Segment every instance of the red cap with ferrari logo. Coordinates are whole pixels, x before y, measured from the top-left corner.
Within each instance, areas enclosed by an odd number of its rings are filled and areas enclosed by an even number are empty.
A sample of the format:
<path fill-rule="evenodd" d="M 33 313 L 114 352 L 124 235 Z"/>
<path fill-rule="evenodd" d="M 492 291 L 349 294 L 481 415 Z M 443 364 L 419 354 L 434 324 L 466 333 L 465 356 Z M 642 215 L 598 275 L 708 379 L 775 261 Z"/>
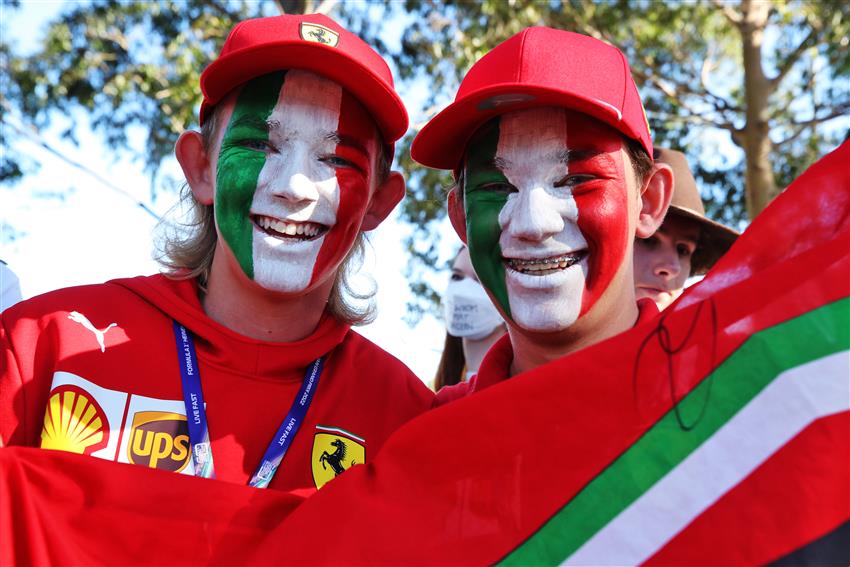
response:
<path fill-rule="evenodd" d="M 455 169 L 460 163 L 468 140 L 477 128 L 494 116 L 521 109 L 544 106 L 559 106 L 582 112 L 607 124 L 640 143 L 649 155 L 653 155 L 651 138 L 644 110 L 627 61 L 621 51 L 612 45 L 585 35 L 544 27 L 530 27 L 498 45 L 473 65 L 461 83 L 455 101 L 437 115 L 419 132 L 412 145 L 411 156 L 419 163 L 436 169 Z"/>
<path fill-rule="evenodd" d="M 233 28 L 223 46 L 218 58 L 205 69 L 200 80 L 203 99 L 200 114 L 200 124 L 204 123 L 213 107 L 234 88 L 252 79 L 278 70 L 297 69 L 310 71 L 336 82 L 356 97 L 370 113 L 381 131 L 385 142 L 391 144 L 404 135 L 408 125 L 408 116 L 403 103 L 395 91 L 391 70 L 380 55 L 356 35 L 346 30 L 329 18 L 320 14 L 284 15 L 242 21 Z"/>

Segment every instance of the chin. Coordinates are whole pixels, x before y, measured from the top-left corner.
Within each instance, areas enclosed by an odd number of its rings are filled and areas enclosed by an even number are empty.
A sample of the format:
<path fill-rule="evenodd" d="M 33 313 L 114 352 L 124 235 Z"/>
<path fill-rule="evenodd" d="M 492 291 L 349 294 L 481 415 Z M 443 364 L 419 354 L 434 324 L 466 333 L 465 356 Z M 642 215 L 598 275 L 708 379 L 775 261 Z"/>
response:
<path fill-rule="evenodd" d="M 512 311 L 512 320 L 517 326 L 526 331 L 537 333 L 555 333 L 563 331 L 571 327 L 578 320 L 578 313 L 572 314 L 568 308 L 562 303 L 559 305 L 538 305 L 532 310 L 518 310 L 518 312 Z"/>
<path fill-rule="evenodd" d="M 279 273 L 274 274 L 264 273 L 255 273 L 254 282 L 262 288 L 271 292 L 283 294 L 301 294 L 309 290 L 310 278 L 310 274 L 297 274 L 295 278 L 291 276 L 293 270 L 280 269 Z"/>

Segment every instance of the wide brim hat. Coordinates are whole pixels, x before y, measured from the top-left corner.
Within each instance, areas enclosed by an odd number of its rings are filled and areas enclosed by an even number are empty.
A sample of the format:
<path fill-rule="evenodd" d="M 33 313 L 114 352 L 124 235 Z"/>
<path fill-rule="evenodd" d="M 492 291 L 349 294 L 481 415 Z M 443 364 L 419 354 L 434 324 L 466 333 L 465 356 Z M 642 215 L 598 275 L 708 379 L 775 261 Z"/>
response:
<path fill-rule="evenodd" d="M 673 169 L 674 185 L 673 193 L 667 215 L 680 217 L 695 223 L 700 227 L 700 236 L 692 260 L 692 275 L 705 273 L 731 246 L 739 236 L 739 232 L 727 226 L 708 218 L 694 177 L 684 154 L 678 151 L 664 148 L 656 148 L 654 155 L 655 161 L 669 165 Z"/>
<path fill-rule="evenodd" d="M 408 126 L 408 116 L 403 102 L 395 91 L 392 74 L 385 60 L 364 41 L 322 14 L 286 15 L 245 20 L 236 25 L 229 34 L 217 59 L 204 70 L 201 76 L 201 87 L 203 98 L 199 122 L 203 124 L 214 106 L 236 87 L 252 79 L 278 70 L 295 69 L 310 71 L 336 82 L 357 98 L 373 117 L 386 143 L 391 144 L 403 136 Z"/>
<path fill-rule="evenodd" d="M 540 106 L 560 106 L 584 113 L 616 129 L 626 136 L 639 142 L 648 155 L 652 156 L 652 143 L 644 110 L 627 62 L 620 50 L 609 44 L 585 35 L 544 27 L 529 27 L 498 45 L 474 64 L 462 81 L 454 101 L 425 125 L 413 141 L 411 155 L 414 160 L 428 167 L 453 170 L 460 164 L 468 141 L 477 129 L 491 118 L 504 113 Z"/>

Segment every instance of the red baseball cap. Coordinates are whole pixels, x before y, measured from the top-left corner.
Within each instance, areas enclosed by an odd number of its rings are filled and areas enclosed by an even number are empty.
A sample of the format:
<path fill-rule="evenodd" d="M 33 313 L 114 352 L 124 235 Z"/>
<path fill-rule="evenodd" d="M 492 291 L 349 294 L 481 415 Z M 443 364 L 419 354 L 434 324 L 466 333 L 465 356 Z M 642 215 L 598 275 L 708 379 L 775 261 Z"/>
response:
<path fill-rule="evenodd" d="M 652 144 L 645 113 L 626 58 L 617 47 L 585 35 L 544 27 L 530 27 L 501 43 L 480 59 L 468 72 L 461 83 L 455 101 L 429 121 L 414 139 L 411 150 L 411 158 L 426 166 L 439 169 L 454 169 L 460 164 L 467 142 L 477 128 L 494 116 L 521 109 L 544 106 L 561 106 L 584 113 L 607 124 L 640 143 L 652 157 Z"/>
<path fill-rule="evenodd" d="M 237 24 L 231 31 L 223 46 L 218 58 L 203 71 L 200 81 L 203 98 L 199 122 L 203 124 L 213 107 L 234 88 L 252 79 L 278 70 L 291 69 L 308 70 L 337 82 L 357 98 L 372 115 L 386 142 L 391 144 L 404 135 L 408 126 L 408 116 L 402 101 L 395 91 L 392 74 L 385 60 L 361 39 L 322 14 L 286 15 L 245 20 Z"/>

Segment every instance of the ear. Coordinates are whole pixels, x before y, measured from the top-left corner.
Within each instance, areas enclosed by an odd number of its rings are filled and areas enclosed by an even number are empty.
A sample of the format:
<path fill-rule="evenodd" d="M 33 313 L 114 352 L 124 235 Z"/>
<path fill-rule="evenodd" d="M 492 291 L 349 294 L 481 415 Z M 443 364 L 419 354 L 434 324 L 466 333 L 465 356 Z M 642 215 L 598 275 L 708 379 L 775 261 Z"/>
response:
<path fill-rule="evenodd" d="M 193 131 L 186 131 L 179 137 L 175 147 L 175 155 L 183 171 L 187 181 L 197 201 L 205 205 L 213 205 L 215 184 L 209 157 L 206 153 L 200 133 Z"/>
<path fill-rule="evenodd" d="M 455 231 L 463 242 L 467 244 L 466 223 L 465 210 L 459 193 L 460 189 L 455 185 L 448 193 L 448 201 L 447 206 L 449 218 Z"/>
<path fill-rule="evenodd" d="M 639 197 L 639 203 L 640 209 L 636 229 L 636 236 L 640 238 L 649 238 L 661 226 L 667 211 L 673 193 L 673 177 L 672 170 L 667 164 L 655 163 L 649 177 L 645 182 Z"/>
<path fill-rule="evenodd" d="M 387 217 L 403 198 L 405 194 L 405 182 L 403 177 L 400 172 L 392 171 L 384 182 L 376 188 L 368 207 L 360 230 L 367 231 L 375 229 Z"/>

